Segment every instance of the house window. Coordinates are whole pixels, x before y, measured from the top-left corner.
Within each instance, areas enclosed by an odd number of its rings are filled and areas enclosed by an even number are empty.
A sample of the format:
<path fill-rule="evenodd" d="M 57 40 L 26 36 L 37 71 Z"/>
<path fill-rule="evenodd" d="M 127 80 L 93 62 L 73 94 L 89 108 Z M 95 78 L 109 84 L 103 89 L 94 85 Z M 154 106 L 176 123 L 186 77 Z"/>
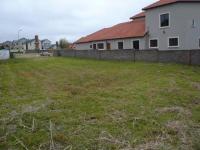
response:
<path fill-rule="evenodd" d="M 149 43 L 149 47 L 152 48 L 158 48 L 158 39 L 151 39 Z"/>
<path fill-rule="evenodd" d="M 179 38 L 177 37 L 171 37 L 173 38 L 169 38 L 168 42 L 168 46 L 171 47 L 179 47 Z"/>
<path fill-rule="evenodd" d="M 166 14 L 161 14 L 160 17 L 160 28 L 169 27 L 170 25 L 170 17 L 169 13 L 164 13 Z"/>
<path fill-rule="evenodd" d="M 90 45 L 91 50 L 92 49 L 92 45 Z"/>
<path fill-rule="evenodd" d="M 120 50 L 124 49 L 124 47 L 123 42 L 118 42 L 118 49 L 122 49 Z"/>
<path fill-rule="evenodd" d="M 93 44 L 93 49 L 96 50 L 96 44 Z"/>
<path fill-rule="evenodd" d="M 139 50 L 139 40 L 135 40 L 134 42 L 133 40 L 133 49 L 135 50 Z"/>
<path fill-rule="evenodd" d="M 98 43 L 97 45 L 98 49 L 102 50 L 103 48 L 104 50 L 104 43 Z"/>

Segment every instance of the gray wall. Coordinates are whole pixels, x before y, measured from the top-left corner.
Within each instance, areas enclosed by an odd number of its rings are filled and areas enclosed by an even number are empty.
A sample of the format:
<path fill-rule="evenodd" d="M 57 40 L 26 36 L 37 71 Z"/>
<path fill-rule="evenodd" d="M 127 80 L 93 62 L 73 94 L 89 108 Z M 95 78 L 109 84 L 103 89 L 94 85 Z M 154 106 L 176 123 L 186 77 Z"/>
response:
<path fill-rule="evenodd" d="M 199 45 L 200 33 L 200 3 L 176 3 L 178 4 L 169 5 L 149 10 L 147 10 L 146 15 L 146 30 L 149 31 L 149 38 L 147 41 L 149 44 L 149 39 L 154 38 L 158 38 L 159 46 L 159 50 L 169 50 L 172 49 L 168 47 L 168 37 L 179 36 L 180 44 L 179 48 L 174 48 L 171 50 L 175 49 L 180 50 L 196 49 L 200 49 Z M 159 23 L 159 18 L 160 14 L 164 13 L 168 13 L 169 12 L 170 14 L 170 26 L 169 28 L 161 29 Z M 195 28 L 192 27 L 192 23 L 194 19 L 195 21 Z"/>
<path fill-rule="evenodd" d="M 55 51 L 52 52 L 54 52 L 54 56 L 73 57 L 84 58 L 88 58 L 106 60 L 118 60 L 137 61 L 153 62 L 170 63 L 178 63 L 185 64 L 200 65 L 200 50 L 177 50 L 169 51 L 171 50 L 166 51 L 148 50 L 135 51 L 133 50 L 106 50 L 102 51 L 96 50 L 59 50 Z"/>

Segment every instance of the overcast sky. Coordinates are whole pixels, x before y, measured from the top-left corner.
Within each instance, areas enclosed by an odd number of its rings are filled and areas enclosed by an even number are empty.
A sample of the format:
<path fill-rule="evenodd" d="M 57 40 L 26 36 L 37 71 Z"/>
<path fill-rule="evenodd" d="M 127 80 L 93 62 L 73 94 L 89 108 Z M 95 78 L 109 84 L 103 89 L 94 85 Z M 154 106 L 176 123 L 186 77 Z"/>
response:
<path fill-rule="evenodd" d="M 83 36 L 87 35 L 98 30 L 102 28 L 109 27 L 118 23 L 128 21 L 130 17 L 142 10 L 140 9 L 151 3 L 156 1 L 154 0 L 0 0 L 0 42 L 8 40 L 13 40 L 17 39 L 17 33 L 20 28 L 24 31 L 20 32 L 20 37 L 33 38 L 37 33 L 41 39 L 48 38 L 54 42 L 61 38 L 65 38 L 72 42 L 78 39 Z"/>

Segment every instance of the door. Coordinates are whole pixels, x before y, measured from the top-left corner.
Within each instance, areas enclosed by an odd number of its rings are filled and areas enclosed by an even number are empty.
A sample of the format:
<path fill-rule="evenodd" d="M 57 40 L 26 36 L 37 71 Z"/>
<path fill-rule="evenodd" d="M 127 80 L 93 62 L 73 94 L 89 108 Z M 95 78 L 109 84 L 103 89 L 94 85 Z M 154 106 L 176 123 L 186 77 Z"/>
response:
<path fill-rule="evenodd" d="M 96 44 L 93 44 L 93 49 L 96 50 Z"/>
<path fill-rule="evenodd" d="M 108 51 L 109 50 L 111 49 L 111 44 L 109 43 L 105 44 L 108 46 L 106 46 Z"/>
<path fill-rule="evenodd" d="M 139 50 L 140 49 L 139 44 L 139 40 L 135 40 L 134 42 L 133 40 L 133 49 L 135 50 Z"/>

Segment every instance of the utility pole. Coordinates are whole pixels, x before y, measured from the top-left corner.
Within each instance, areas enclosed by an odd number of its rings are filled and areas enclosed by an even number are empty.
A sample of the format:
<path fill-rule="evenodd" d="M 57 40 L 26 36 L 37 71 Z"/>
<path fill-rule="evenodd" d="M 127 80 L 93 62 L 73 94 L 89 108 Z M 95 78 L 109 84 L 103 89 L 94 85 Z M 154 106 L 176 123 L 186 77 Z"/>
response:
<path fill-rule="evenodd" d="M 19 29 L 18 32 L 18 39 L 16 43 L 17 45 L 17 49 L 20 49 L 20 42 L 19 44 L 20 33 L 22 30 L 23 29 Z"/>
<path fill-rule="evenodd" d="M 20 37 L 20 33 L 22 30 L 23 29 L 19 29 L 18 32 L 18 41 Z"/>

